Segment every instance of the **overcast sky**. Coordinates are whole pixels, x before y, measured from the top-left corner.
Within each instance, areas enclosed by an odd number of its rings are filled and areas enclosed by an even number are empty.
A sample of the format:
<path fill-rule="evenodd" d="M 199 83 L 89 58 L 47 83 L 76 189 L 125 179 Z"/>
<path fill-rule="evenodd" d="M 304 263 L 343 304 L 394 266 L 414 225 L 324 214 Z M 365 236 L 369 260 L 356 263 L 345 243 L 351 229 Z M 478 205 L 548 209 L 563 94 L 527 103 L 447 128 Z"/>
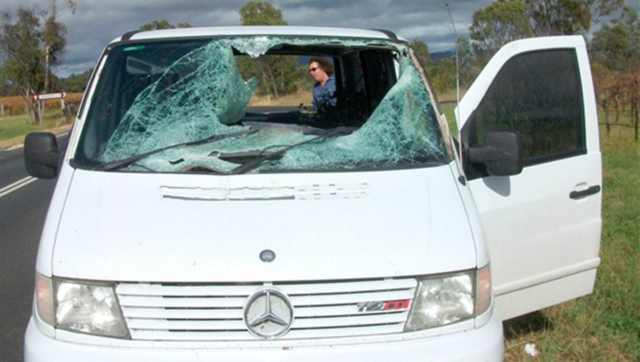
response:
<path fill-rule="evenodd" d="M 68 31 L 66 52 L 62 64 L 56 72 L 58 76 L 65 77 L 73 73 L 81 73 L 93 67 L 102 50 L 108 42 L 128 31 L 137 29 L 143 24 L 153 20 L 166 19 L 173 24 L 187 22 L 194 26 L 229 26 L 240 25 L 239 9 L 248 0 L 77 0 L 77 9 L 73 15 L 67 7 L 65 0 L 57 0 L 59 19 L 66 24 Z M 455 38 L 445 4 L 448 3 L 459 35 L 467 35 L 474 11 L 493 2 L 493 0 L 470 1 L 464 0 L 433 1 L 429 0 L 378 0 L 374 1 L 354 0 L 273 0 L 272 4 L 281 10 L 285 19 L 290 25 L 351 27 L 377 29 L 388 29 L 409 40 L 419 39 L 426 41 L 431 52 L 453 49 Z M 13 15 L 18 7 L 36 6 L 41 10 L 46 10 L 51 5 L 51 0 L 2 0 L 0 11 L 9 10 Z M 626 0 L 638 7 L 639 0 Z"/>

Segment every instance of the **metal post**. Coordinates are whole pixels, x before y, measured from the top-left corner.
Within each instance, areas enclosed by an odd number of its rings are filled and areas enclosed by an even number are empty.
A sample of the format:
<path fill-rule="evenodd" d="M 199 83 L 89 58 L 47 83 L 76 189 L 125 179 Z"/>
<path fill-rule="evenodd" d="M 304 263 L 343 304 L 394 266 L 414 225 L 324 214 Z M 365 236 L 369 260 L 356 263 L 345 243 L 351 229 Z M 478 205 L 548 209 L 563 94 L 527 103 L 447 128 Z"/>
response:
<path fill-rule="evenodd" d="M 40 128 L 42 128 L 44 115 L 44 101 L 40 100 L 38 100 L 38 107 L 39 118 Z"/>

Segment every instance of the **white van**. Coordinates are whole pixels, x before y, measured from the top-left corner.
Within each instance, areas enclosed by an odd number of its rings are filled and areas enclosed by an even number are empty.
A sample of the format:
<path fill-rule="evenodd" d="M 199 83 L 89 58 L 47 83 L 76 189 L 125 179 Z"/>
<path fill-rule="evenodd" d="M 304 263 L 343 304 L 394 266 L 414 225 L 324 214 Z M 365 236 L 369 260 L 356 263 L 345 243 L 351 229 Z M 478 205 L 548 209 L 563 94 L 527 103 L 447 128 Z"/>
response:
<path fill-rule="evenodd" d="M 59 151 L 54 134 L 30 134 L 25 143 L 25 160 L 31 176 L 58 179 L 39 247 L 34 308 L 25 339 L 25 361 L 202 361 L 206 360 L 277 361 L 502 360 L 503 350 L 502 321 L 591 293 L 600 259 L 601 162 L 595 99 L 585 42 L 581 36 L 526 39 L 508 44 L 494 56 L 456 109 L 460 139 L 453 138 L 424 72 L 407 41 L 388 31 L 297 27 L 236 27 L 166 30 L 126 34 L 110 43 L 98 61 L 65 152 Z M 336 101 L 327 108 L 248 106 L 261 91 L 268 102 L 287 85 L 286 77 L 308 78 L 310 57 L 321 57 L 332 63 Z"/>

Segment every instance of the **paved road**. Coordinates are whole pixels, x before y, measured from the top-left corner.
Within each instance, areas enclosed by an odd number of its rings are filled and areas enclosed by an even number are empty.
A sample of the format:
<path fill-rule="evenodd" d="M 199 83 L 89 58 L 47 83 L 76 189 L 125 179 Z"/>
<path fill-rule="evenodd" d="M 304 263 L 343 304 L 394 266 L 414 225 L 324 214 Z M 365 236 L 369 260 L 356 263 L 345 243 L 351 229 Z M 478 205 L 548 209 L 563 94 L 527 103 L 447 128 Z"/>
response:
<path fill-rule="evenodd" d="M 29 178 L 24 168 L 22 149 L 8 151 L 0 151 L 0 361 L 5 362 L 23 361 L 23 337 L 31 312 L 32 305 L 35 261 L 39 239 L 48 207 L 55 184 L 55 180 L 40 180 Z"/>

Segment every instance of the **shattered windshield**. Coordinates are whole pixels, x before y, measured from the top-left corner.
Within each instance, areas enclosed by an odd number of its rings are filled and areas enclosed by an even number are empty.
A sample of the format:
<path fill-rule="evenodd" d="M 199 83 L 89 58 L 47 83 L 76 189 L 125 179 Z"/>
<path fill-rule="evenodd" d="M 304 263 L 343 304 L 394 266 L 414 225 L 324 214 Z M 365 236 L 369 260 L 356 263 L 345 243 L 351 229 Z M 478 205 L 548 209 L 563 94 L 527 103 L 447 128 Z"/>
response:
<path fill-rule="evenodd" d="M 429 95 L 403 44 L 376 40 L 270 37 L 260 36 L 125 44 L 111 48 L 97 84 L 74 161 L 77 166 L 100 170 L 118 170 L 136 172 L 209 172 L 217 174 L 327 170 L 364 170 L 439 164 L 447 160 L 444 144 Z"/>

